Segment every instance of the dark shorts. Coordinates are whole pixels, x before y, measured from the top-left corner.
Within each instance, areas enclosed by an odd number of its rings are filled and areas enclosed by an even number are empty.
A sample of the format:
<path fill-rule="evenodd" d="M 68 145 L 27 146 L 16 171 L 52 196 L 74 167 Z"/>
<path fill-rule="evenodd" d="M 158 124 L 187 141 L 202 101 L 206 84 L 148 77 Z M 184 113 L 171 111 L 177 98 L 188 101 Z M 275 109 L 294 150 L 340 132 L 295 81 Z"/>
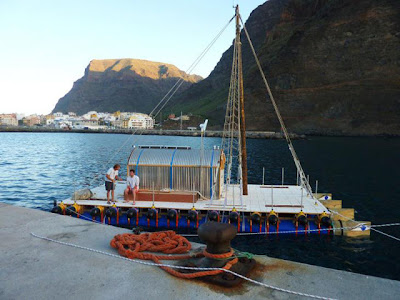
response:
<path fill-rule="evenodd" d="M 107 191 L 110 191 L 115 189 L 115 186 L 113 182 L 105 181 L 105 187 Z"/>

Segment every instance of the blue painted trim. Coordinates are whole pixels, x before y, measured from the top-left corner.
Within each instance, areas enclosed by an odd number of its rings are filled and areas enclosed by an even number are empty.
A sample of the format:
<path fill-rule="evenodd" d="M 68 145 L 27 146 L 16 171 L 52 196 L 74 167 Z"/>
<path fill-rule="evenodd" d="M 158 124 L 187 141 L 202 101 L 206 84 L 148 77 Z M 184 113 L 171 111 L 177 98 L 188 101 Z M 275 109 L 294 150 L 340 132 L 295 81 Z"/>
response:
<path fill-rule="evenodd" d="M 141 151 L 142 152 L 140 152 L 138 157 L 136 166 L 135 171 L 135 175 L 139 174 L 138 173 L 138 166 L 140 159 L 141 156 L 144 150 L 143 148 Z"/>
<path fill-rule="evenodd" d="M 175 149 L 172 155 L 170 166 L 170 189 L 172 189 L 173 177 L 172 179 L 173 175 L 173 169 L 172 171 L 174 157 L 177 150 L 178 149 Z"/>
<path fill-rule="evenodd" d="M 210 199 L 212 196 L 212 189 L 213 177 L 213 173 L 212 169 L 213 165 L 214 149 L 213 148 L 212 154 L 210 166 Z"/>

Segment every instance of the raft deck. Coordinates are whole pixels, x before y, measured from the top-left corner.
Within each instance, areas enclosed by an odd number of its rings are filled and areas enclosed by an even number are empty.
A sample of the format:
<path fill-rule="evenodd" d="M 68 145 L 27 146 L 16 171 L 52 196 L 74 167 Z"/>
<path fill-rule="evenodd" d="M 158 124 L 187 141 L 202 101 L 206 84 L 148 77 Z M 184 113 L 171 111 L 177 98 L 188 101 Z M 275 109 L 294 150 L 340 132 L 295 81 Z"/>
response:
<path fill-rule="evenodd" d="M 258 185 L 252 184 L 248 186 L 248 195 L 242 196 L 242 202 L 240 199 L 240 188 L 238 185 L 230 186 L 227 192 L 224 190 L 220 199 L 203 199 L 195 197 L 194 206 L 196 210 L 209 210 L 230 211 L 235 207 L 237 211 L 244 212 L 253 212 L 268 213 L 273 209 L 276 213 L 289 214 L 296 214 L 302 210 L 305 214 L 316 215 L 325 212 L 329 213 L 328 209 L 319 201 L 306 194 L 306 191 L 299 186 L 293 185 Z M 124 190 L 127 184 L 123 181 L 119 181 L 116 186 L 115 193 L 116 206 L 123 208 L 137 207 L 144 208 L 149 208 L 153 206 L 153 201 L 141 201 L 139 193 L 135 204 L 124 202 Z M 90 200 L 77 200 L 76 204 L 85 206 L 112 206 L 106 202 L 107 197 L 105 188 L 102 184 L 101 186 L 91 189 L 93 195 Z M 187 202 L 164 201 L 154 201 L 154 207 L 164 209 L 174 209 L 189 210 L 193 208 L 193 201 Z M 170 200 L 174 199 L 174 195 L 180 195 L 178 191 L 162 191 L 170 195 Z M 63 202 L 69 206 L 75 202 L 70 198 Z M 188 195 L 189 200 L 194 196 Z"/>

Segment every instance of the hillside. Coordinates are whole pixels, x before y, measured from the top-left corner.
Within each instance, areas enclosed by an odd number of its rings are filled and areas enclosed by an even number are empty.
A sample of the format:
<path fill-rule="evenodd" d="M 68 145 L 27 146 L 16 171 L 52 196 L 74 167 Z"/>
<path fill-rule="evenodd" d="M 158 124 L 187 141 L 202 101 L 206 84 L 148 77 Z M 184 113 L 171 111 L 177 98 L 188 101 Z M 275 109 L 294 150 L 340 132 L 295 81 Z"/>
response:
<path fill-rule="evenodd" d="M 71 90 L 63 97 L 57 103 L 53 111 L 69 112 L 70 111 L 82 114 L 91 110 L 111 112 L 119 110 L 122 111 L 150 112 L 153 108 L 176 82 L 179 78 L 183 78 L 185 81 L 182 85 L 180 93 L 194 83 L 202 79 L 199 75 L 189 75 L 178 69 L 175 65 L 136 59 L 107 59 L 105 60 L 92 60 L 86 68 L 84 76 L 75 82 Z"/>
<path fill-rule="evenodd" d="M 289 131 L 312 134 L 362 135 L 389 134 L 400 135 L 400 1 L 396 0 L 270 0 L 253 11 L 246 23 L 247 27 Z M 193 85 L 172 102 L 170 108 L 187 113 L 199 114 L 211 119 L 211 123 L 222 125 L 229 82 L 233 47 L 229 47 L 209 77 L 202 81 Z M 279 130 L 279 126 L 249 48 L 248 42 L 242 32 L 246 118 L 246 125 L 248 130 Z"/>

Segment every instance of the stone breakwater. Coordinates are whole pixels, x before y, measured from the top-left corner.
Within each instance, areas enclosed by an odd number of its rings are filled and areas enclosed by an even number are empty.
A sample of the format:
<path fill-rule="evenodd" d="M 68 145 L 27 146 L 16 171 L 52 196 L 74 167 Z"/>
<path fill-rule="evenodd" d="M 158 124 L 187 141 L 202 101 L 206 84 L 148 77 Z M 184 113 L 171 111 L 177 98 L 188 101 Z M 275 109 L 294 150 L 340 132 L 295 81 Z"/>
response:
<path fill-rule="evenodd" d="M 69 130 L 52 128 L 40 127 L 0 127 L 0 132 L 63 132 L 68 133 L 72 132 L 79 133 L 102 133 L 125 134 L 132 134 L 134 131 L 130 129 L 102 129 L 96 130 L 84 129 L 71 129 Z M 139 130 L 134 134 L 153 135 L 182 136 L 189 136 L 194 137 L 202 135 L 199 130 L 189 131 L 191 130 Z M 246 134 L 247 138 L 260 139 L 284 139 L 282 133 L 277 132 L 255 131 L 247 131 Z M 213 131 L 211 130 L 206 132 L 206 137 L 222 137 L 224 131 Z M 300 135 L 292 133 L 289 136 L 293 139 L 304 139 L 307 137 L 304 135 Z"/>

